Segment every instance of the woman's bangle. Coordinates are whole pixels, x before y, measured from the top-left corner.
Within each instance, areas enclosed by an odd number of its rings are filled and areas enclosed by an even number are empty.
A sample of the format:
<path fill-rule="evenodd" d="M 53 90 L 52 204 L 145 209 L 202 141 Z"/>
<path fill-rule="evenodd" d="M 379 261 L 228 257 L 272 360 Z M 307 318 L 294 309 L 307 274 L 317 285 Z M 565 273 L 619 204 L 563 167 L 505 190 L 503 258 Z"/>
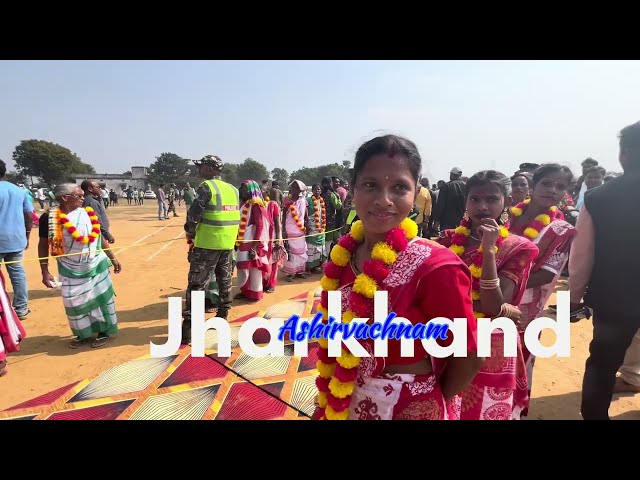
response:
<path fill-rule="evenodd" d="M 489 290 L 492 289 L 496 289 L 500 287 L 500 281 L 499 277 L 494 279 L 480 279 L 479 282 L 480 288 Z"/>
<path fill-rule="evenodd" d="M 498 316 L 501 317 L 513 318 L 517 315 L 519 311 L 518 311 L 517 307 L 507 303 L 503 303 L 501 306 L 500 312 Z"/>

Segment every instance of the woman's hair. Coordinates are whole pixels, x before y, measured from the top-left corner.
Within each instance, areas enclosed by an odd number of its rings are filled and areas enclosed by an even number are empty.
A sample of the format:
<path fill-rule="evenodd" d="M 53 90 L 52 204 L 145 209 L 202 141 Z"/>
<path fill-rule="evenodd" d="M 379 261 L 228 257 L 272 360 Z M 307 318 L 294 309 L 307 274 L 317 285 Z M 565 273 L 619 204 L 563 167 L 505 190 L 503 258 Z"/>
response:
<path fill-rule="evenodd" d="M 57 200 L 61 200 L 61 197 L 65 195 L 70 195 L 74 193 L 78 187 L 78 185 L 74 183 L 63 183 L 56 186 L 53 191 L 54 195 Z"/>
<path fill-rule="evenodd" d="M 292 187 L 295 183 L 299 189 L 301 194 L 304 194 L 306 190 L 307 187 L 306 186 L 302 181 L 298 180 L 294 180 L 289 183 L 289 188 L 290 192 L 293 188 Z"/>
<path fill-rule="evenodd" d="M 527 181 L 528 187 L 531 188 L 532 186 L 532 174 L 529 172 L 525 172 L 519 171 L 514 174 L 510 179 L 513 184 L 513 180 L 518 177 L 522 177 L 526 179 Z"/>
<path fill-rule="evenodd" d="M 491 184 L 495 185 L 506 199 L 511 193 L 511 179 L 499 171 L 493 170 L 486 170 L 474 174 L 466 183 L 466 187 L 467 197 L 472 187 L 485 186 L 483 185 Z"/>
<path fill-rule="evenodd" d="M 562 172 L 568 175 L 568 184 L 570 184 L 573 178 L 573 174 L 571 170 L 567 167 L 556 163 L 551 163 L 547 164 L 544 164 L 537 168 L 534 173 L 533 177 L 532 186 L 534 187 L 545 177 L 553 173 Z"/>
<path fill-rule="evenodd" d="M 246 180 L 242 182 L 241 187 L 246 186 L 248 196 L 249 200 L 254 199 L 262 199 L 262 193 L 261 189 L 259 185 L 256 181 L 252 180 Z"/>
<path fill-rule="evenodd" d="M 355 185 L 358 176 L 365 166 L 368 160 L 372 157 L 379 154 L 386 154 L 392 157 L 399 154 L 407 157 L 409 161 L 409 167 L 417 185 L 420 175 L 422 163 L 420 155 L 416 146 L 411 140 L 395 135 L 386 135 L 373 138 L 361 145 L 356 153 L 354 162 L 353 173 L 350 184 Z"/>

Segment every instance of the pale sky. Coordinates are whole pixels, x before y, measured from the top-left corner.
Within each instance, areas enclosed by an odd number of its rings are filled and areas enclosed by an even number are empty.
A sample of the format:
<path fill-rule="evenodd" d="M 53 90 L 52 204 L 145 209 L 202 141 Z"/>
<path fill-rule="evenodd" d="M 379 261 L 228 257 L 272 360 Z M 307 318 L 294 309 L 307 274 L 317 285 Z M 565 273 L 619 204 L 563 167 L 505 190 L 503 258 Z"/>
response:
<path fill-rule="evenodd" d="M 511 175 L 521 162 L 560 162 L 579 172 L 579 163 L 590 155 L 608 170 L 619 171 L 617 136 L 622 127 L 640 120 L 640 61 L 128 61 L 0 61 L 0 157 L 12 168 L 12 151 L 22 139 L 41 139 L 64 145 L 102 173 L 122 173 L 134 165 L 150 165 L 161 152 L 172 152 L 186 158 L 200 158 L 206 154 L 217 154 L 228 162 L 238 163 L 250 156 L 271 168 L 280 167 L 291 170 L 351 159 L 362 142 L 381 133 L 397 133 L 411 138 L 418 146 L 423 159 L 423 173 L 433 182 L 447 178 L 450 168 L 457 165 L 468 177 L 480 170 L 494 168 Z"/>

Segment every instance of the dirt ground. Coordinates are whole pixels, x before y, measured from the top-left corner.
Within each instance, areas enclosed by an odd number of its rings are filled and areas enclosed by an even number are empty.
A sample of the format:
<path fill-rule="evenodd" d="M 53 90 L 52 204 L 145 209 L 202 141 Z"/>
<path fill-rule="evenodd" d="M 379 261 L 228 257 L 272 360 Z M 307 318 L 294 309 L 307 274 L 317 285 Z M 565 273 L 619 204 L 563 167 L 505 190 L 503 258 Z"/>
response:
<path fill-rule="evenodd" d="M 120 332 L 106 347 L 95 349 L 84 347 L 74 351 L 67 346 L 72 338 L 58 291 L 46 289 L 42 284 L 38 261 L 25 262 L 29 287 L 29 306 L 32 312 L 24 323 L 28 336 L 24 341 L 20 351 L 8 356 L 9 373 L 0 380 L 0 410 L 4 409 L 73 382 L 98 375 L 104 370 L 149 353 L 149 342 L 164 344 L 167 333 L 169 296 L 184 296 L 188 269 L 186 244 L 183 234 L 185 207 L 177 207 L 180 217 L 164 221 L 157 221 L 157 202 L 148 200 L 144 206 L 115 206 L 108 209 L 112 234 L 117 238 L 113 248 L 124 269 L 119 275 L 112 275 L 117 296 L 116 301 Z M 590 320 L 571 325 L 571 357 L 538 359 L 535 367 L 529 419 L 580 419 L 579 409 L 581 384 L 592 328 Z M 266 295 L 260 303 L 235 302 L 230 315 L 230 320 L 316 287 L 320 279 L 317 275 L 307 280 L 288 283 L 281 278 L 275 292 Z M 640 395 L 614 396 L 610 412 L 613 419 L 640 419 Z M 37 229 L 33 230 L 26 258 L 37 257 Z M 55 276 L 58 270 L 52 260 L 50 270 Z M 543 343 L 547 343 L 554 334 L 543 335 Z M 237 292 L 234 279 L 233 295 Z M 554 295 L 549 303 L 556 303 Z"/>

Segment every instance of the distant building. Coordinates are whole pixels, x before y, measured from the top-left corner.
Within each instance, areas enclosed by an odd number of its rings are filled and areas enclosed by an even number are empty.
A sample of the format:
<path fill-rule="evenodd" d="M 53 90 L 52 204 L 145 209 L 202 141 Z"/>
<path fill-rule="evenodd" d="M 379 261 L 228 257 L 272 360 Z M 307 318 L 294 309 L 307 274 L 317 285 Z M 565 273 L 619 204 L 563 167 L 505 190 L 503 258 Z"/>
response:
<path fill-rule="evenodd" d="M 71 176 L 74 180 L 76 184 L 81 184 L 83 180 L 88 179 L 97 181 L 100 186 L 108 191 L 112 189 L 119 194 L 130 186 L 132 189 L 137 188 L 145 191 L 149 189 L 147 167 L 137 166 L 133 166 L 130 171 L 123 174 L 72 174 Z"/>

